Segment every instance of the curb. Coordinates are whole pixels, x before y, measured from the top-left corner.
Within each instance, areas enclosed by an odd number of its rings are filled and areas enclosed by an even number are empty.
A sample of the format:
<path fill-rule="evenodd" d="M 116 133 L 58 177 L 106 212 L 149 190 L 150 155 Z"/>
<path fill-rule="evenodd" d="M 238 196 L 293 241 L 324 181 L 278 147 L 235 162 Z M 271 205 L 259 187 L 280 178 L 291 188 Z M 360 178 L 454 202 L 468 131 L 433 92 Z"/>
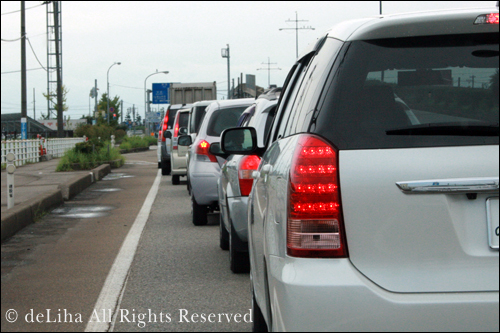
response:
<path fill-rule="evenodd" d="M 27 226 L 31 224 L 44 213 L 56 207 L 61 205 L 66 201 L 70 200 L 93 183 L 101 179 L 111 172 L 111 168 L 109 164 L 105 164 L 93 169 L 89 174 L 79 175 L 64 184 L 59 185 L 59 189 L 50 191 L 36 199 L 35 201 L 22 203 L 14 207 L 1 215 L 1 240 L 2 242 Z"/>

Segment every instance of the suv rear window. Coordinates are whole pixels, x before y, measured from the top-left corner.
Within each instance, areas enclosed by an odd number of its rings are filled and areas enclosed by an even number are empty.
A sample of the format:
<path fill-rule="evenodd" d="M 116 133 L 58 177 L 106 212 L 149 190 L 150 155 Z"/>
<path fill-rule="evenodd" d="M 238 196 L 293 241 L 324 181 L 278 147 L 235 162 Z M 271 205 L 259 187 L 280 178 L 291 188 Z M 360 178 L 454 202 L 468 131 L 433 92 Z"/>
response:
<path fill-rule="evenodd" d="M 348 42 L 338 60 L 339 65 L 337 74 L 327 93 L 314 131 L 329 137 L 340 149 L 395 148 L 490 144 L 498 144 L 499 100 L 499 33 L 435 36 Z"/>
<path fill-rule="evenodd" d="M 208 125 L 207 132 L 208 136 L 220 136 L 223 131 L 228 128 L 236 127 L 239 119 L 243 111 L 247 109 L 247 106 L 243 107 L 240 107 L 221 109 L 214 112 L 211 117 Z"/>
<path fill-rule="evenodd" d="M 187 129 L 189 117 L 189 113 L 187 112 L 183 112 L 179 114 L 179 128 L 185 128 Z"/>
<path fill-rule="evenodd" d="M 198 133 L 206 113 L 205 110 L 208 106 L 197 106 L 192 109 L 192 119 L 190 131 L 192 133 Z"/>

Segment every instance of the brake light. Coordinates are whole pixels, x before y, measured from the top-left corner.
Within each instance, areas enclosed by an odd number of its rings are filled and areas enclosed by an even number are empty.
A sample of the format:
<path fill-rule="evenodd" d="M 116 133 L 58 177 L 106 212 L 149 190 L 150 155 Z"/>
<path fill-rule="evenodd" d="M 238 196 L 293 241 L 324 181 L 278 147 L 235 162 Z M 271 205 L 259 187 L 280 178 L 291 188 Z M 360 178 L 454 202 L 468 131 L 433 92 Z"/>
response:
<path fill-rule="evenodd" d="M 168 116 L 169 115 L 165 116 L 163 123 L 161 133 L 162 131 L 162 142 L 166 142 L 166 137 L 163 136 L 163 133 L 166 129 L 167 131 Z"/>
<path fill-rule="evenodd" d="M 475 25 L 486 24 L 499 24 L 499 13 L 489 13 L 491 14 L 486 14 L 478 16 L 475 21 L 474 23 Z"/>
<path fill-rule="evenodd" d="M 253 172 L 257 170 L 259 166 L 261 159 L 255 155 L 247 156 L 242 157 L 239 164 L 238 174 L 241 196 L 249 196 L 253 185 Z"/>
<path fill-rule="evenodd" d="M 174 130 L 174 137 L 178 137 L 179 127 L 179 126 L 177 123 Z"/>
<path fill-rule="evenodd" d="M 199 157 L 207 159 L 212 162 L 217 162 L 217 157 L 209 152 L 210 147 L 210 143 L 209 143 L 205 140 L 201 140 L 196 146 L 195 154 L 199 155 Z"/>
<path fill-rule="evenodd" d="M 177 140 L 174 139 L 178 137 L 179 127 L 179 126 L 180 125 L 176 124 L 174 130 L 174 137 L 173 135 L 174 141 L 173 139 L 174 144 L 172 148 L 174 150 L 178 150 Z"/>
<path fill-rule="evenodd" d="M 336 150 L 323 140 L 315 136 L 301 135 L 293 157 L 289 186 L 289 207 L 287 231 L 287 252 L 289 256 L 311 258 L 338 258 L 347 257 L 347 250 L 343 225 L 339 189 L 338 166 L 338 155 Z"/>

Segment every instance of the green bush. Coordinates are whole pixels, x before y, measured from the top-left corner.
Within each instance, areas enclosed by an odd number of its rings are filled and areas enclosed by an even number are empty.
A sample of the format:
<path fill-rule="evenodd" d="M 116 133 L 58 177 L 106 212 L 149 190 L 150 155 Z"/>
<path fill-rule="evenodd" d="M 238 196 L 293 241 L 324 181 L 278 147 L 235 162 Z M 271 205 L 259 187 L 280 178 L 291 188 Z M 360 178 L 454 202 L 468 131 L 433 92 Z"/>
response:
<path fill-rule="evenodd" d="M 78 164 L 80 169 L 91 169 L 108 162 L 118 160 L 123 164 L 125 160 L 123 156 L 120 154 L 118 149 L 108 146 L 109 142 L 96 146 L 92 147 L 92 144 L 89 144 L 90 141 L 85 143 L 87 145 L 80 145 L 78 149 L 77 148 L 67 151 L 60 160 L 58 165 L 55 171 L 68 171 L 73 170 L 73 165 Z"/>
<path fill-rule="evenodd" d="M 115 133 L 115 129 L 113 127 L 106 124 L 100 124 L 98 125 L 84 125 L 80 126 L 75 130 L 74 135 L 77 137 L 83 137 L 84 135 L 91 140 L 100 138 L 105 141 L 110 139 L 112 134 Z"/>

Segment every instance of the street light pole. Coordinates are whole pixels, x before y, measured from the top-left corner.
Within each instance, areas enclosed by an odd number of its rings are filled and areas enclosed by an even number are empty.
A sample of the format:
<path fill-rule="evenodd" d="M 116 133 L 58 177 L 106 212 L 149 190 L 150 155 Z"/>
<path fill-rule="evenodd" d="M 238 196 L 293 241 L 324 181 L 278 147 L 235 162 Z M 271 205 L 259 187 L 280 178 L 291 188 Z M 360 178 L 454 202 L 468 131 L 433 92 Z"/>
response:
<path fill-rule="evenodd" d="M 116 62 L 108 68 L 107 75 L 107 119 L 108 125 L 110 124 L 110 120 L 109 103 L 109 98 L 110 100 L 109 93 L 109 72 L 111 68 L 115 65 L 121 65 L 121 62 Z"/>
<path fill-rule="evenodd" d="M 146 118 L 146 114 L 148 109 L 147 106 L 147 97 L 146 82 L 149 77 L 153 75 L 162 73 L 167 74 L 169 74 L 169 71 L 160 71 L 160 73 L 157 69 L 156 72 L 149 75 L 145 78 L 144 83 L 144 93 L 145 115 L 145 120 Z"/>

